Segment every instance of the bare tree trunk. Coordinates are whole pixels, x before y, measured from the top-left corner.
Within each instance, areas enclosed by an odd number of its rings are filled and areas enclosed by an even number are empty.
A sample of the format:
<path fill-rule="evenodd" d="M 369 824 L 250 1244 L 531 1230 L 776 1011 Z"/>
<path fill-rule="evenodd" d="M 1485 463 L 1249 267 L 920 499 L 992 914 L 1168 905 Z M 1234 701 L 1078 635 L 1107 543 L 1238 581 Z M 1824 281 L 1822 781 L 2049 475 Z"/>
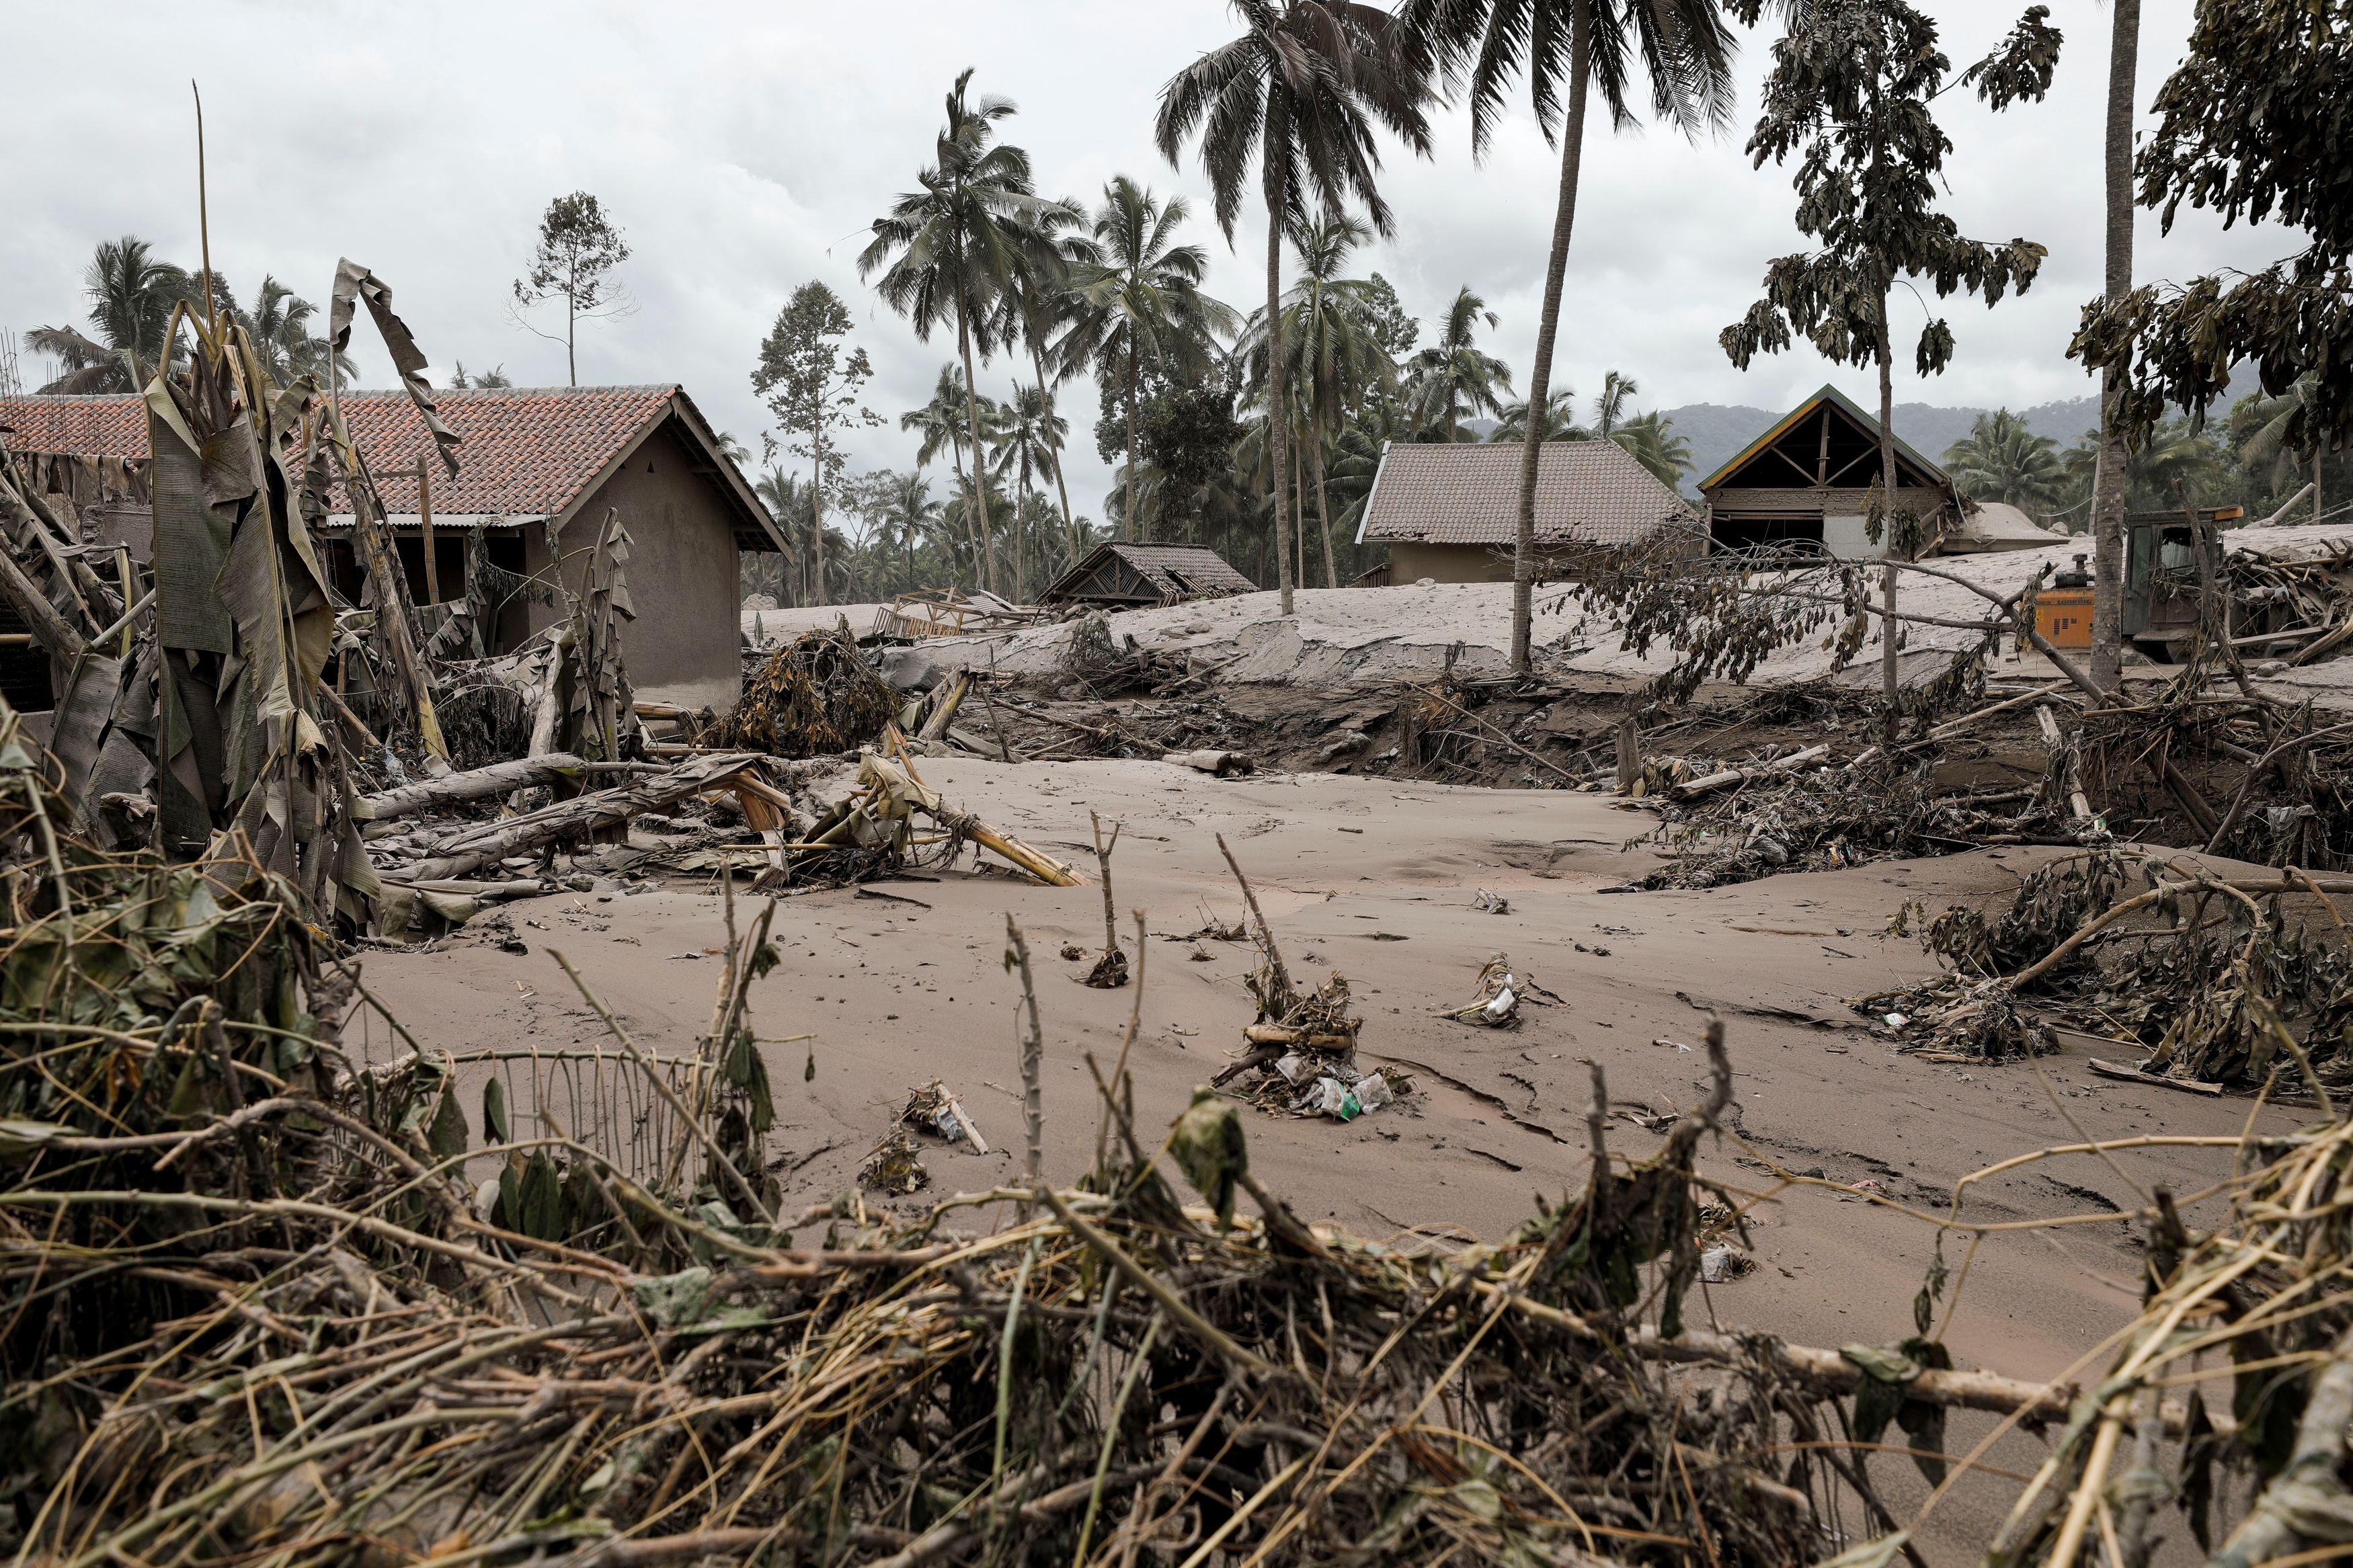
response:
<path fill-rule="evenodd" d="M 1892 423 L 1892 358 L 1886 318 L 1886 295 L 1882 293 L 1875 351 L 1879 388 L 1880 449 L 1883 467 L 1883 547 L 1892 559 L 1907 554 L 1898 544 L 1896 520 L 1897 472 Z M 1892 746 L 1897 735 L 1899 681 L 1896 609 L 1898 572 L 1892 563 L 1882 568 L 1883 739 Z"/>
<path fill-rule="evenodd" d="M 970 494 L 965 488 L 965 479 L 961 462 L 961 443 L 951 441 L 952 464 L 958 487 L 957 507 L 966 527 L 966 539 L 974 551 L 976 564 L 978 555 L 978 533 L 972 521 Z"/>
<path fill-rule="evenodd" d="M 997 592 L 998 579 L 986 489 L 984 450 L 977 412 L 977 393 L 968 319 L 963 300 L 958 300 L 959 348 L 966 377 L 969 437 L 975 450 L 972 494 L 982 558 L 981 566 L 986 587 L 992 593 Z"/>
<path fill-rule="evenodd" d="M 1546 421 L 1545 416 L 1567 256 L 1576 212 L 1591 63 L 1589 7 L 1580 4 L 1572 8 L 1569 101 L 1563 132 L 1560 179 L 1535 359 L 1529 381 L 1514 552 L 1510 660 L 1513 671 L 1525 674 L 1532 667 L 1533 585 L 1536 563 L 1534 521 L 1535 494 Z"/>
<path fill-rule="evenodd" d="M 1290 480 L 1297 526 L 1294 531 L 1294 552 L 1292 563 L 1295 572 L 1294 580 L 1302 588 L 1305 585 L 1307 558 L 1305 533 L 1306 510 L 1303 464 L 1301 452 L 1294 450 L 1292 455 Z"/>
<path fill-rule="evenodd" d="M 811 492 L 812 532 L 812 555 L 815 581 L 815 603 L 821 608 L 828 604 L 825 573 L 823 528 L 823 506 L 824 440 L 821 424 L 813 430 L 812 448 L 815 455 Z"/>
<path fill-rule="evenodd" d="M 1014 560 L 1013 598 L 1018 603 L 1028 603 L 1027 552 L 1027 508 L 1029 475 L 1026 461 L 1018 478 L 1017 504 L 1012 524 Z M 1015 390 L 1018 401 L 1018 384 Z"/>
<path fill-rule="evenodd" d="M 570 385 L 577 387 L 575 337 L 576 333 L 576 305 L 573 295 L 567 291 L 567 326 L 566 336 L 568 377 Z"/>
<path fill-rule="evenodd" d="M 1281 255 L 1286 199 L 1280 160 L 1269 158 L 1265 184 L 1269 232 L 1266 268 L 1269 371 L 1270 471 L 1274 504 L 1279 588 L 1279 614 L 1286 617 L 1295 613 L 1291 553 L 1292 520 L 1286 493 L 1290 464 L 1287 422 L 1287 379 L 1282 349 L 1280 303 Z"/>
<path fill-rule="evenodd" d="M 2123 388 L 2123 375 L 2112 366 L 2102 376 L 2100 438 L 2095 462 L 2092 524 L 2094 555 L 2094 604 L 2090 675 L 2103 690 L 2114 689 L 2121 676 L 2126 542 L 2126 452 L 2116 406 Z M 2140 0 L 2112 0 L 2112 38 L 2105 126 L 2105 299 L 2113 305 L 2131 290 L 2133 241 L 2132 126 L 2136 91 Z"/>
<path fill-rule="evenodd" d="M 1326 489 L 1324 454 L 1320 442 L 1311 448 L 1311 461 L 1322 542 L 1323 561 L 1325 568 L 1327 587 L 1339 587 Z"/>
<path fill-rule="evenodd" d="M 1071 545 L 1071 565 L 1075 568 L 1079 556 L 1079 540 L 1063 476 L 1058 446 L 1054 445 L 1055 405 L 1053 390 L 1047 379 L 1041 352 L 1033 342 L 1033 362 L 1043 395 L 1048 449 L 1064 526 Z"/>
<path fill-rule="evenodd" d="M 1136 356 L 1131 341 L 1124 390 L 1125 426 L 1125 459 L 1121 533 L 1132 542 L 1143 538 L 1135 512 L 1138 403 L 1138 367 Z"/>

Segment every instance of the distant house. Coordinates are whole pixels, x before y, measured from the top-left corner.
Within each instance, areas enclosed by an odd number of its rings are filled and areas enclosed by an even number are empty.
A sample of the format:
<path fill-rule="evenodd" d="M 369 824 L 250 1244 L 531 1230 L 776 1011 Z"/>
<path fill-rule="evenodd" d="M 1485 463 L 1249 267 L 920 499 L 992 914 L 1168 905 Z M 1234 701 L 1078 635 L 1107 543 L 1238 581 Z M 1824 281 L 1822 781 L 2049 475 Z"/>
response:
<path fill-rule="evenodd" d="M 1508 581 L 1513 574 L 1524 447 L 1519 443 L 1390 444 L 1386 447 L 1356 535 L 1358 543 L 1386 543 L 1389 553 L 1388 582 L 1409 584 L 1423 578 L 1448 583 Z M 1574 576 L 1597 552 L 1662 536 L 1699 551 L 1705 534 L 1693 507 L 1612 441 L 1553 441 L 1540 448 L 1535 513 L 1535 534 L 1545 575 Z"/>
<path fill-rule="evenodd" d="M 1839 559 L 1875 558 L 1884 553 L 1885 542 L 1873 543 L 1866 531 L 1866 493 L 1882 470 L 1879 421 L 1833 387 L 1825 384 L 1699 484 L 1708 506 L 1711 541 L 1718 550 L 1767 545 L 1813 545 Z M 1899 438 L 1894 439 L 1897 476 L 1894 506 L 1915 510 L 1931 538 L 1955 530 L 1962 510 L 1952 481 L 1939 467 Z"/>
<path fill-rule="evenodd" d="M 1191 599 L 1256 592 L 1258 587 L 1212 550 L 1198 546 L 1114 542 L 1101 543 L 1042 593 L 1039 603 L 1050 606 L 1082 605 L 1114 609 L 1150 607 Z"/>
<path fill-rule="evenodd" d="M 617 510 L 633 542 L 627 575 L 637 618 L 624 628 L 624 651 L 633 686 L 642 697 L 695 707 L 733 702 L 740 688 L 739 553 L 788 549 L 772 519 L 681 386 L 667 385 L 436 391 L 440 415 L 462 437 L 456 478 L 446 475 L 414 405 L 402 391 L 345 391 L 340 407 L 382 493 L 414 598 L 422 603 L 464 597 L 474 541 L 503 584 L 554 581 L 551 524 L 561 543 L 565 576 L 576 587 L 586 549 L 609 507 Z M 147 544 L 145 408 L 134 395 L 0 398 L 0 426 L 21 469 L 75 516 L 86 537 L 123 542 L 143 557 Z M 560 617 L 559 605 L 514 591 L 491 629 L 491 651 L 504 651 Z M 352 521 L 346 500 L 326 521 L 326 563 L 336 592 L 356 604 L 364 580 L 348 535 Z M 429 505 L 432 566 L 426 564 Z"/>

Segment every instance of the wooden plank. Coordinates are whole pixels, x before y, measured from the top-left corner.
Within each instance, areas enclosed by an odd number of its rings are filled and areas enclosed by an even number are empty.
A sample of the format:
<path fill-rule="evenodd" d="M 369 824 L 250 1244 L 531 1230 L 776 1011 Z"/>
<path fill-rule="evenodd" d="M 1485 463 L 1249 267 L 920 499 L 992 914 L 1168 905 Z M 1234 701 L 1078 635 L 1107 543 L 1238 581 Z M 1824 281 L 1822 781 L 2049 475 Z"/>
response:
<path fill-rule="evenodd" d="M 2132 1068 L 2107 1062 L 2096 1058 L 2086 1058 L 2087 1064 L 2095 1074 L 2110 1079 L 2164 1088 L 2207 1097 L 2220 1097 L 2224 1092 L 2221 1085 L 2147 1074 Z"/>

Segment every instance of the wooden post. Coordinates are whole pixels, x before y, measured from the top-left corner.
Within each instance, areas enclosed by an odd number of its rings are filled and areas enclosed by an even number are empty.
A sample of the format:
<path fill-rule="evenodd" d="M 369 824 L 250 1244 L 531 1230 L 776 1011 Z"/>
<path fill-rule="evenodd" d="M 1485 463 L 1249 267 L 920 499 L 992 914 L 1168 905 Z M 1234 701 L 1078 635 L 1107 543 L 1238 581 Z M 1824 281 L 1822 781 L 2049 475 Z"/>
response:
<path fill-rule="evenodd" d="M 1637 723 L 1631 715 L 1620 720 L 1616 735 L 1617 788 L 1620 795 L 1631 795 L 1641 779 L 1641 763 Z"/>
<path fill-rule="evenodd" d="M 420 531 L 427 602 L 438 604 L 442 597 L 439 586 L 428 468 L 425 459 L 420 458 L 417 466 L 420 508 Z"/>

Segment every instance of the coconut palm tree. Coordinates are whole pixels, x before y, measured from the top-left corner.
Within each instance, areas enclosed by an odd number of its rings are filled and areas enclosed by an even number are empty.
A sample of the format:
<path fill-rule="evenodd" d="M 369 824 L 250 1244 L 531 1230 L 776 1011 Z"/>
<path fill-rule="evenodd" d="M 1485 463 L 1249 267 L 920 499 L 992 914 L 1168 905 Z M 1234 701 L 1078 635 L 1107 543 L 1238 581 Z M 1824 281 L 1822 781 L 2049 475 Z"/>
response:
<path fill-rule="evenodd" d="M 1673 433 L 1673 422 L 1657 410 L 1622 419 L 1606 437 L 1619 445 L 1669 488 L 1677 488 L 1694 465 L 1690 440 Z"/>
<path fill-rule="evenodd" d="M 1350 0 L 1231 0 L 1245 30 L 1180 71 L 1163 89 L 1155 126 L 1156 143 L 1173 166 L 1196 133 L 1220 228 L 1231 242 L 1250 167 L 1256 163 L 1268 220 L 1265 315 L 1275 339 L 1269 355 L 1271 407 L 1288 406 L 1287 365 L 1280 343 L 1282 237 L 1305 230 L 1312 206 L 1335 216 L 1351 197 L 1362 203 L 1378 233 L 1393 233 L 1393 218 L 1377 186 L 1376 127 L 1385 125 L 1420 154 L 1429 152 L 1430 52 L 1426 35 L 1388 13 Z M 1271 421 L 1274 511 L 1282 614 L 1293 614 L 1289 501 L 1281 478 L 1291 468 L 1284 419 Z"/>
<path fill-rule="evenodd" d="M 317 309 L 269 275 L 265 275 L 249 307 L 232 307 L 251 339 L 264 372 L 283 387 L 300 376 L 310 374 L 325 379 L 330 351 L 327 340 L 311 331 Z M 348 354 L 336 354 L 334 366 L 344 384 L 355 383 L 359 369 Z"/>
<path fill-rule="evenodd" d="M 1638 62 L 1648 79 L 1652 114 L 1688 135 L 1727 126 L 1733 102 L 1732 63 L 1736 46 L 1715 0 L 1414 0 L 1409 16 L 1414 30 L 1425 37 L 1450 75 L 1467 79 L 1474 155 L 1484 154 L 1514 79 L 1525 73 L 1534 113 L 1548 142 L 1557 142 L 1561 159 L 1556 212 L 1526 402 L 1542 411 L 1551 401 L 1550 377 L 1567 256 L 1576 214 L 1588 96 L 1597 89 L 1615 128 L 1634 124 L 1632 72 Z M 1516 672 L 1529 669 L 1535 569 L 1534 508 L 1540 442 L 1524 437 L 1514 559 L 1511 663 Z M 1548 415 L 1535 423 L 1549 431 Z"/>
<path fill-rule="evenodd" d="M 1285 382 L 1293 393 L 1291 419 L 1303 443 L 1307 481 L 1314 487 L 1327 586 L 1338 586 L 1324 470 L 1327 447 L 1367 395 L 1390 390 L 1397 383 L 1397 368 L 1381 341 L 1377 312 L 1382 294 L 1371 281 L 1341 277 L 1351 252 L 1371 236 L 1365 226 L 1347 217 L 1317 218 L 1295 241 L 1300 261 L 1300 279 L 1284 294 L 1279 332 L 1269 337 L 1262 318 L 1254 318 L 1237 346 L 1255 387 L 1271 387 L 1267 369 L 1271 344 L 1279 341 L 1287 362 Z"/>
<path fill-rule="evenodd" d="M 1613 369 L 1606 373 L 1603 391 L 1597 396 L 1595 405 L 1596 421 L 1592 431 L 1599 438 L 1610 439 L 1622 423 L 1631 416 L 1630 404 L 1633 397 L 1639 395 L 1639 385 L 1634 380 Z"/>
<path fill-rule="evenodd" d="M 512 388 L 514 384 L 511 375 L 504 372 L 502 363 L 495 365 L 489 370 L 478 373 L 469 373 L 461 360 L 454 362 L 449 385 L 456 389 L 498 389 Z"/>
<path fill-rule="evenodd" d="M 2090 677 L 2103 689 L 2113 689 L 2121 678 L 2126 494 L 2129 455 L 2116 405 L 2125 385 L 2122 373 L 2112 368 L 2102 373 L 2100 424 L 2091 524 L 2095 556 Z M 2111 309 L 2119 308 L 2132 289 L 2133 247 L 2137 198 L 2134 178 L 2134 125 L 2141 0 L 2111 0 L 2112 33 L 2104 130 L 2104 300 Z"/>
<path fill-rule="evenodd" d="M 1501 416 L 1504 396 L 1512 391 L 1512 373 L 1505 363 L 1477 349 L 1474 339 L 1482 318 L 1491 331 L 1499 324 L 1499 317 L 1466 285 L 1451 303 L 1434 344 L 1415 353 L 1409 365 L 1409 401 L 1421 428 L 1442 427 L 1441 440 L 1451 443 L 1474 439 L 1461 429 L 1461 420 L 1466 416 Z"/>
<path fill-rule="evenodd" d="M 2000 502 L 2040 513 L 2055 509 L 2068 488 L 2068 475 L 2054 438 L 2035 436 L 2021 419 L 2005 408 L 1975 416 L 1969 434 L 1947 448 L 1943 462 L 1949 476 L 1963 493 L 1978 502 Z"/>
<path fill-rule="evenodd" d="M 877 546 L 897 551 L 903 563 L 902 592 L 917 588 L 915 552 L 922 544 L 944 534 L 944 517 L 939 502 L 931 495 L 931 482 L 918 472 L 892 475 L 881 496 Z"/>
<path fill-rule="evenodd" d="M 57 357 L 65 374 L 39 389 L 42 395 L 133 391 L 142 388 L 162 356 L 174 307 L 185 303 L 201 309 L 200 286 L 186 270 L 156 257 L 148 242 L 129 235 L 98 244 L 83 280 L 90 303 L 89 335 L 72 327 L 40 327 L 24 335 L 27 348 Z"/>
<path fill-rule="evenodd" d="M 1141 377 L 1147 363 L 1175 377 L 1206 371 L 1215 355 L 1214 337 L 1232 331 L 1240 320 L 1232 308 L 1199 292 L 1208 258 L 1198 246 L 1175 244 L 1176 234 L 1189 216 L 1189 205 L 1180 196 L 1163 202 L 1126 175 L 1108 182 L 1092 222 L 1093 258 L 1072 269 L 1071 285 L 1076 307 L 1069 347 L 1072 362 L 1083 361 L 1119 392 L 1124 415 L 1126 454 L 1121 515 L 1131 531 L 1137 523 L 1134 481 Z"/>
<path fill-rule="evenodd" d="M 1559 400 L 1546 403 L 1544 416 L 1545 442 L 1580 441 L 1593 439 L 1593 433 L 1576 423 L 1573 389 L 1564 388 Z M 1503 405 L 1498 425 L 1485 438 L 1492 443 L 1526 443 L 1528 426 L 1528 404 L 1522 400 Z"/>
<path fill-rule="evenodd" d="M 804 598 L 800 563 L 807 557 L 805 546 L 817 516 L 812 495 L 797 478 L 772 463 L 754 483 L 754 492 L 775 518 L 789 546 L 787 581 L 791 585 L 790 598 L 797 607 Z"/>
<path fill-rule="evenodd" d="M 2218 488 L 2228 468 L 2228 454 L 2207 430 L 2192 430 L 2186 420 L 2176 419 L 2156 426 L 2146 443 L 2128 451 L 2125 487 L 2127 509 L 2175 511 L 2179 505 L 2173 489 L 2177 483 L 2196 500 L 2203 500 Z M 2092 495 L 2100 456 L 2101 434 L 2097 428 L 2087 431 L 2060 457 L 2071 492 L 2079 498 Z"/>
<path fill-rule="evenodd" d="M 1010 474 L 1016 480 L 1016 520 L 1026 511 L 1033 480 L 1053 471 L 1056 455 L 1067 432 L 1067 422 L 1053 413 L 1049 394 L 1042 386 L 1016 386 L 1014 400 L 1005 406 L 997 433 L 998 444 L 991 466 L 992 475 L 1001 480 Z M 1022 530 L 1015 530 L 1014 598 L 1026 604 L 1029 593 L 1026 545 Z"/>
<path fill-rule="evenodd" d="M 1374 399 L 1364 405 L 1335 439 L 1326 471 L 1326 485 L 1338 531 L 1344 538 L 1358 526 L 1386 449 L 1392 442 L 1425 439 L 1431 426 L 1409 405 L 1392 399 Z"/>
<path fill-rule="evenodd" d="M 2270 487 L 2275 493 L 2284 488 L 2289 476 L 2295 469 L 2299 457 L 2288 439 L 2296 415 L 2312 407 L 2316 388 L 2315 378 L 2308 372 L 2280 395 L 2254 400 L 2250 416 L 2262 422 L 2240 448 L 2241 462 L 2250 469 L 2264 467 Z M 2309 455 L 2313 487 L 2312 519 L 2317 523 L 2323 516 L 2322 468 L 2325 448 L 2316 441 Z"/>
<path fill-rule="evenodd" d="M 965 480 L 965 447 L 978 429 L 995 418 L 995 404 L 984 396 L 974 408 L 962 370 L 952 362 L 943 366 L 932 399 L 923 407 L 903 413 L 900 419 L 901 429 L 920 433 L 917 466 L 927 466 L 944 447 L 951 455 L 959 508 L 976 563 L 982 558 L 980 532 L 971 512 L 972 496 Z"/>
<path fill-rule="evenodd" d="M 986 360 L 997 345 L 989 314 L 1019 267 L 1035 261 L 1051 247 L 1043 215 L 1057 205 L 1036 195 L 1029 156 L 1022 149 L 996 141 L 997 123 L 1017 112 L 1011 100 L 992 95 L 973 102 L 966 94 L 974 71 L 967 67 L 945 98 L 946 123 L 935 141 L 934 163 L 917 175 L 922 189 L 898 196 L 888 214 L 871 224 L 873 238 L 858 259 L 861 277 L 881 271 L 876 289 L 885 302 L 909 321 L 923 342 L 936 326 L 954 321 L 963 366 L 968 437 L 976 451 L 981 445 L 981 413 L 975 372 L 975 353 Z M 986 486 L 973 489 L 984 569 L 992 590 L 997 583 Z"/>
<path fill-rule="evenodd" d="M 1075 269 L 1095 259 L 1096 245 L 1082 229 L 1087 216 L 1077 203 L 1066 200 L 1048 205 L 1038 221 L 1046 244 L 1021 258 L 1004 293 L 996 336 L 1009 344 L 1018 342 L 1028 349 L 1048 415 L 1053 416 L 1058 388 L 1084 367 L 1073 347 L 1083 311 L 1075 290 Z M 1058 447 L 1050 455 L 1050 466 L 1064 528 L 1075 536 L 1075 525 Z"/>

